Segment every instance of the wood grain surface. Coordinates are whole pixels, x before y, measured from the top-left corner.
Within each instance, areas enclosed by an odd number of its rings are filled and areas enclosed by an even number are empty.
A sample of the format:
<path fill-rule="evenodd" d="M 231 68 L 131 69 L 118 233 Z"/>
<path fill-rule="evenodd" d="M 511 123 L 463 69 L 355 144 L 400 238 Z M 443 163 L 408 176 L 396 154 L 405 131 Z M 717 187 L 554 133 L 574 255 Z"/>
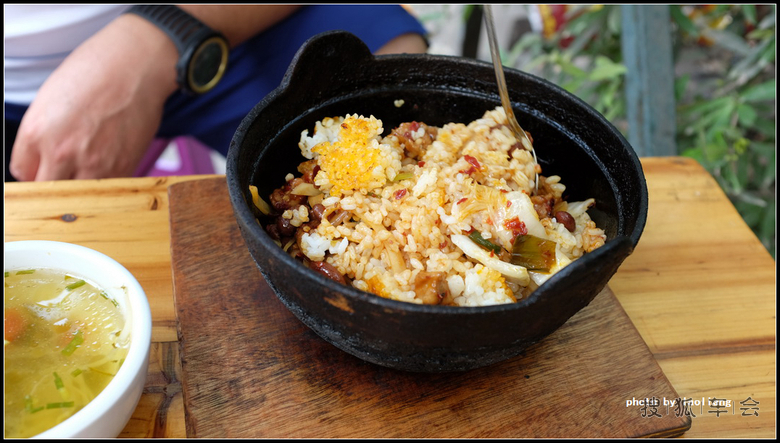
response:
<path fill-rule="evenodd" d="M 610 281 L 609 285 L 675 388 L 681 395 L 695 399 L 716 398 L 730 400 L 732 409 L 726 415 L 704 405 L 700 406 L 687 437 L 706 438 L 754 437 L 771 438 L 776 436 L 776 263 L 744 221 L 712 176 L 697 161 L 681 157 L 641 158 L 648 185 L 649 209 L 647 224 L 637 247 Z M 758 401 L 757 409 L 740 410 L 752 401 Z"/>
<path fill-rule="evenodd" d="M 690 428 L 690 417 L 643 409 L 633 401 L 655 396 L 661 401 L 678 397 L 609 288 L 559 330 L 521 356 L 490 367 L 462 373 L 434 374 L 405 373 L 366 363 L 330 345 L 308 329 L 279 302 L 261 276 L 244 245 L 229 203 L 225 180 L 211 179 L 172 185 L 169 193 L 174 294 L 178 315 L 183 392 L 188 437 L 207 438 L 535 438 L 675 436 Z"/>
<path fill-rule="evenodd" d="M 733 409 L 726 414 L 716 414 L 712 408 L 699 407 L 689 429 L 681 438 L 776 438 L 776 265 L 713 179 L 695 160 L 679 157 L 641 158 L 648 185 L 649 211 L 646 228 L 634 253 L 625 261 L 608 285 L 678 394 L 690 398 L 724 398 L 732 401 Z M 133 417 L 119 437 L 140 438 L 186 438 L 181 372 L 172 281 L 168 188 L 175 183 L 216 176 L 184 176 L 180 177 L 4 183 L 4 241 L 31 240 L 58 240 L 84 245 L 115 258 L 134 274 L 146 291 L 153 312 L 153 345 L 146 389 Z M 759 403 L 750 410 L 740 411 L 748 397 Z"/>
<path fill-rule="evenodd" d="M 170 241 L 168 203 L 168 186 L 172 183 L 203 178 L 207 176 L 176 177 L 5 183 L 4 202 L 5 241 L 34 240 L 47 240 L 69 242 L 91 248 L 112 257 L 124 266 L 134 275 L 146 292 L 152 313 L 152 347 L 146 387 L 135 413 L 119 437 L 130 438 L 162 437 L 181 438 L 186 436 L 180 380 L 176 321 L 171 280 Z"/>

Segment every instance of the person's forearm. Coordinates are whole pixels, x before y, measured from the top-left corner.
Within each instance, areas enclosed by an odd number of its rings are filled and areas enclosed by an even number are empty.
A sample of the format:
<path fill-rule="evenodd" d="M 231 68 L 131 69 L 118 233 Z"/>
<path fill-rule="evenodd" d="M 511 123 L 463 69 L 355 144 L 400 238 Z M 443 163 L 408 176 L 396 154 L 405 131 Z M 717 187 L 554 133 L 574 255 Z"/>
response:
<path fill-rule="evenodd" d="M 178 53 L 174 42 L 160 29 L 148 20 L 134 14 L 123 14 L 95 35 L 92 39 L 115 42 L 116 48 L 123 49 L 124 58 L 132 60 L 138 64 L 138 73 L 146 78 L 144 79 L 145 89 L 154 88 L 154 94 L 162 97 L 166 97 L 178 89 L 176 78 L 176 63 L 178 59 Z M 134 42 L 132 46 L 126 47 L 122 46 L 128 42 Z"/>
<path fill-rule="evenodd" d="M 285 18 L 302 6 L 300 5 L 214 5 L 188 4 L 178 6 L 200 20 L 205 24 L 223 34 L 228 40 L 231 46 L 234 47 L 260 32 L 264 31 Z"/>

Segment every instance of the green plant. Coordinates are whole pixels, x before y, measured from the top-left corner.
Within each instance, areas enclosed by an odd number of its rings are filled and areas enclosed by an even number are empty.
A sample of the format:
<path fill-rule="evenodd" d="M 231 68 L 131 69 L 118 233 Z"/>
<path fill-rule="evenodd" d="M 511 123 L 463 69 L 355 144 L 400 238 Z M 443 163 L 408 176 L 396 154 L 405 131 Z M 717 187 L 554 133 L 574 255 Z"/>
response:
<path fill-rule="evenodd" d="M 681 31 L 680 44 L 708 45 L 733 55 L 733 61 L 725 72 L 704 90 L 693 91 L 688 99 L 682 93 L 689 89 L 690 76 L 683 76 L 677 79 L 678 103 L 678 126 L 677 143 L 680 154 L 697 159 L 713 175 L 747 223 L 774 257 L 776 252 L 775 209 L 776 150 L 774 109 L 776 84 L 774 76 L 775 48 L 775 22 L 774 9 L 758 22 L 755 5 L 720 5 L 697 16 L 694 21 L 677 6 L 673 6 L 675 21 Z"/>
<path fill-rule="evenodd" d="M 620 10 L 618 6 L 588 5 L 570 5 L 564 17 L 566 25 L 548 39 L 537 33 L 526 33 L 502 58 L 507 66 L 517 66 L 521 55 L 531 60 L 523 63 L 520 68 L 526 71 L 533 72 L 573 93 L 587 102 L 611 121 L 617 121 L 625 118 L 626 111 L 623 91 L 626 68 L 622 63 L 620 33 Z"/>
<path fill-rule="evenodd" d="M 676 144 L 680 155 L 695 158 L 712 174 L 748 224 L 773 257 L 775 257 L 775 86 L 775 5 L 761 7 L 771 9 L 761 11 L 754 5 L 729 5 L 690 7 L 671 5 L 675 62 L 679 62 L 696 51 L 709 57 L 715 55 L 723 62 L 719 71 L 695 78 L 690 74 L 680 75 L 676 80 L 677 125 Z M 536 33 L 524 34 L 503 57 L 506 66 L 515 66 L 523 56 L 522 69 L 535 73 L 563 87 L 589 103 L 625 133 L 625 107 L 624 82 L 626 73 L 621 54 L 621 14 L 619 5 L 571 5 L 564 16 L 565 25 L 548 38 Z"/>

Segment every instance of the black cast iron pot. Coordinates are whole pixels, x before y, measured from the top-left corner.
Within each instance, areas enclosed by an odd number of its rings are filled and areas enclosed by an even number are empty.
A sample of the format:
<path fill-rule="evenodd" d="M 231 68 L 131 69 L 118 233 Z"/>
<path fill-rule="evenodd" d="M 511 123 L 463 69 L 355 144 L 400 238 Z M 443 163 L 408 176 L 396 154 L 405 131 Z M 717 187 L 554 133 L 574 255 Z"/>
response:
<path fill-rule="evenodd" d="M 489 365 L 518 355 L 521 351 L 552 333 L 586 305 L 601 291 L 638 242 L 646 221 L 648 201 L 644 176 L 638 158 L 623 136 L 601 115 L 579 99 L 547 81 L 510 68 L 506 73 L 512 104 L 521 126 L 531 133 L 543 175 L 561 175 L 570 202 L 595 197 L 596 205 L 588 212 L 609 238 L 604 246 L 580 258 L 548 280 L 529 297 L 515 304 L 484 307 L 461 307 L 418 305 L 390 300 L 341 285 L 301 265 L 279 248 L 257 222 L 248 186 L 255 185 L 266 198 L 303 159 L 297 144 L 304 129 L 313 130 L 315 122 L 323 118 L 356 114 L 382 119 L 386 133 L 402 122 L 418 121 L 437 126 L 450 122 L 469 123 L 500 104 L 493 65 L 471 59 L 430 55 L 395 55 L 374 57 L 363 43 L 351 34 L 337 31 L 314 36 L 298 51 L 281 85 L 253 108 L 237 129 L 230 146 L 226 171 L 230 198 L 241 233 L 258 268 L 284 305 L 299 319 L 329 343 L 368 362 L 401 370 L 425 372 L 462 371 Z M 404 100 L 399 108 L 395 100 Z"/>

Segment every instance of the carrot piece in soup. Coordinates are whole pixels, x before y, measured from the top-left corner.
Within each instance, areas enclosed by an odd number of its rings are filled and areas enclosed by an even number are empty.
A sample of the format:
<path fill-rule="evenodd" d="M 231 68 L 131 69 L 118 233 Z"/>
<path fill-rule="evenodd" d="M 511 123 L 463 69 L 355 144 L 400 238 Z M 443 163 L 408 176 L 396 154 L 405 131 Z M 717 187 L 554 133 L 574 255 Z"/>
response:
<path fill-rule="evenodd" d="M 12 342 L 20 337 L 24 332 L 27 326 L 25 319 L 19 310 L 15 308 L 6 308 L 4 311 L 4 337 L 6 341 Z"/>

